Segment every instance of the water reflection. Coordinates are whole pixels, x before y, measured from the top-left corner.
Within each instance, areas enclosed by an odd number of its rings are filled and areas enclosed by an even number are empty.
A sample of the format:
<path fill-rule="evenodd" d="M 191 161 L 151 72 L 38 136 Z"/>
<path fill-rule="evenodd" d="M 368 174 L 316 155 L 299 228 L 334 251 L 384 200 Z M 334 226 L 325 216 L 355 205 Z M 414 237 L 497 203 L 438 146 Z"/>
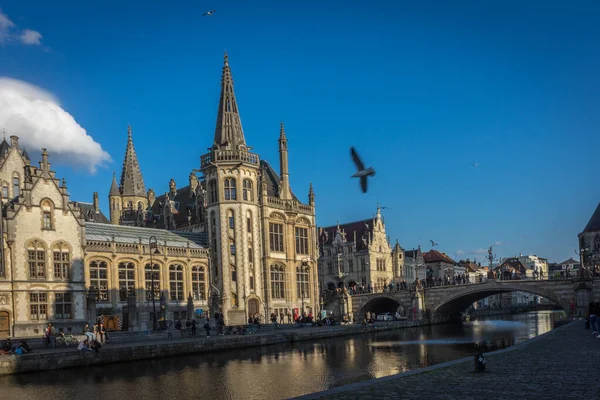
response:
<path fill-rule="evenodd" d="M 480 345 L 487 351 L 506 347 L 551 330 L 562 314 L 554 312 L 539 312 L 500 317 L 458 325 L 444 325 L 377 333 L 353 337 L 323 340 L 311 343 L 286 344 L 203 355 L 194 355 L 156 360 L 116 364 L 76 370 L 64 370 L 0 378 L 3 398 L 17 398 L 24 400 L 42 398 L 74 398 L 99 399 L 115 395 L 125 398 L 129 395 L 139 398 L 187 398 L 199 396 L 228 399 L 273 399 L 286 398 L 358 381 L 385 376 L 475 354 L 475 345 Z"/>

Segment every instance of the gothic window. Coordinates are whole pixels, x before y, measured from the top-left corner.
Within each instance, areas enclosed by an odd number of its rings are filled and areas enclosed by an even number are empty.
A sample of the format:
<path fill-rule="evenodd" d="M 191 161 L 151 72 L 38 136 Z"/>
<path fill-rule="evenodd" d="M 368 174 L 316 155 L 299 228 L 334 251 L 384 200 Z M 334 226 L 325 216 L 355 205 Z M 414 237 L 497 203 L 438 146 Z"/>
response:
<path fill-rule="evenodd" d="M 44 244 L 36 240 L 34 240 L 27 245 L 28 263 L 29 275 L 29 279 L 46 279 L 46 254 Z"/>
<path fill-rule="evenodd" d="M 283 238 L 283 224 L 275 223 L 269 223 L 270 247 L 270 251 L 282 252 L 284 251 Z"/>
<path fill-rule="evenodd" d="M 225 200 L 237 200 L 236 189 L 236 180 L 233 178 L 225 178 L 224 183 L 224 196 Z"/>
<path fill-rule="evenodd" d="M 249 276 L 249 282 L 250 290 L 254 290 L 254 276 Z"/>
<path fill-rule="evenodd" d="M 69 249 L 67 245 L 63 243 L 58 243 L 60 244 L 55 245 L 53 249 L 54 276 L 55 279 L 68 280 L 71 278 L 71 266 L 70 253 Z"/>
<path fill-rule="evenodd" d="M 4 199 L 8 199 L 9 198 L 9 194 L 8 185 L 6 184 L 4 184 L 2 188 L 2 196 Z"/>
<path fill-rule="evenodd" d="M 18 197 L 20 193 L 20 182 L 19 177 L 15 176 L 14 178 L 13 176 L 13 198 L 16 197 Z"/>
<path fill-rule="evenodd" d="M 47 304 L 48 300 L 47 293 L 29 293 L 30 313 L 30 320 L 40 321 L 41 320 L 48 320 L 47 308 Z"/>
<path fill-rule="evenodd" d="M 48 200 L 46 200 L 41 203 L 42 215 L 42 229 L 47 230 L 52 230 L 54 229 L 53 222 L 53 207 L 54 209 L 52 202 Z"/>
<path fill-rule="evenodd" d="M 234 229 L 235 227 L 235 220 L 233 216 L 229 216 L 229 227 L 230 229 Z"/>
<path fill-rule="evenodd" d="M 248 201 L 253 201 L 253 197 L 252 182 L 251 180 L 245 179 L 243 182 L 243 200 Z"/>
<path fill-rule="evenodd" d="M 90 288 L 95 289 L 96 293 L 96 301 L 108 301 L 108 266 L 107 262 L 103 261 L 98 261 L 94 260 L 89 263 L 90 284 Z"/>
<path fill-rule="evenodd" d="M 231 280 L 234 282 L 238 281 L 237 280 L 237 274 L 236 267 L 232 265 L 231 268 Z"/>
<path fill-rule="evenodd" d="M 353 260 L 351 259 L 349 260 L 348 261 L 348 271 L 349 273 L 353 273 L 354 271 L 353 264 Z"/>
<path fill-rule="evenodd" d="M 193 296 L 195 300 L 206 300 L 206 283 L 205 268 L 201 266 L 194 266 L 192 269 L 192 288 Z"/>
<path fill-rule="evenodd" d="M 365 272 L 366 270 L 366 263 L 365 259 L 361 259 L 360 262 L 361 272 Z"/>
<path fill-rule="evenodd" d="M 230 241 L 230 253 L 233 257 L 234 255 L 235 257 L 236 251 L 235 245 L 233 241 Z"/>
<path fill-rule="evenodd" d="M 209 188 L 210 202 L 213 203 L 217 202 L 217 195 L 216 184 L 215 180 L 211 180 L 210 182 L 209 180 Z"/>
<path fill-rule="evenodd" d="M 285 270 L 283 266 L 279 265 L 271 266 L 271 295 L 273 299 L 285 299 Z"/>
<path fill-rule="evenodd" d="M 55 312 L 54 319 L 62 320 L 67 319 L 73 319 L 72 312 L 72 293 L 55 293 Z"/>
<path fill-rule="evenodd" d="M 252 232 L 252 226 L 251 219 L 249 216 L 246 221 L 247 223 L 246 229 L 247 227 L 247 232 L 250 233 Z"/>
<path fill-rule="evenodd" d="M 296 238 L 296 253 L 299 254 L 309 254 L 308 251 L 308 229 L 306 228 L 297 228 L 299 227 L 295 228 Z"/>
<path fill-rule="evenodd" d="M 309 268 L 305 266 L 300 266 L 296 268 L 297 291 L 297 295 L 299 298 L 304 297 L 309 297 Z"/>
<path fill-rule="evenodd" d="M 145 264 L 145 285 L 146 301 L 153 301 L 153 293 L 154 295 L 154 300 L 160 299 L 160 267 L 157 263 L 152 266 L 149 264 Z"/>
<path fill-rule="evenodd" d="M 119 293 L 120 301 L 127 301 L 128 296 L 134 293 L 135 287 L 135 265 L 131 262 L 120 262 L 118 266 Z"/>
<path fill-rule="evenodd" d="M 183 291 L 183 269 L 182 265 L 171 265 L 169 268 L 169 277 L 170 289 L 169 291 L 171 300 L 184 300 Z"/>
<path fill-rule="evenodd" d="M 251 264 L 254 260 L 253 259 L 253 251 L 252 247 L 249 247 L 248 250 L 248 260 Z"/>

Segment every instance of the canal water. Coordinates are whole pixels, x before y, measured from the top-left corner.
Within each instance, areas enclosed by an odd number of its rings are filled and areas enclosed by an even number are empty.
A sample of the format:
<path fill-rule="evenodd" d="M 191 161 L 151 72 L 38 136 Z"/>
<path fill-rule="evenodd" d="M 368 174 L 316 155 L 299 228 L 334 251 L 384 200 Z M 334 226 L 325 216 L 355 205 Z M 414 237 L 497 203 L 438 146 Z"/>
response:
<path fill-rule="evenodd" d="M 0 398 L 24 400 L 45 399 L 168 399 L 283 399 L 351 383 L 393 374 L 473 355 L 477 345 L 488 351 L 504 348 L 544 333 L 554 328 L 556 321 L 565 318 L 564 312 L 541 311 L 514 315 L 498 316 L 466 323 L 405 329 L 309 342 L 277 345 L 211 354 L 195 355 L 107 365 L 83 369 L 64 370 L 0 377 Z"/>

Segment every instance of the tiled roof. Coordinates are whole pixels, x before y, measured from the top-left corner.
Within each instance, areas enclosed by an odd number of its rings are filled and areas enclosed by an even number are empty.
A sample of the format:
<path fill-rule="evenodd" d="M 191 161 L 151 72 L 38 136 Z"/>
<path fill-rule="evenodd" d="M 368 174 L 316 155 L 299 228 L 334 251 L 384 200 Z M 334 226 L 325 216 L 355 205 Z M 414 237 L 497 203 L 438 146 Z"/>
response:
<path fill-rule="evenodd" d="M 524 274 L 526 273 L 527 269 L 521 262 L 518 258 L 512 257 L 514 258 L 509 258 L 504 261 L 498 268 L 507 267 L 512 270 L 514 269 L 515 270 L 519 273 Z"/>
<path fill-rule="evenodd" d="M 468 272 L 476 272 L 478 271 L 480 267 L 475 263 L 469 260 L 469 261 L 460 260 L 458 264 L 459 265 L 462 267 L 466 268 Z"/>
<path fill-rule="evenodd" d="M 600 231 L 600 202 L 587 224 L 583 232 L 593 232 Z"/>
<path fill-rule="evenodd" d="M 191 233 L 149 228 L 116 225 L 92 222 L 86 224 L 86 240 L 105 241 L 112 241 L 114 236 L 115 242 L 122 243 L 140 243 L 149 243 L 150 236 L 155 236 L 159 245 L 164 245 L 166 240 L 166 246 L 181 247 L 187 247 L 189 242 L 189 248 L 206 248 L 206 234 L 202 233 Z"/>
<path fill-rule="evenodd" d="M 96 213 L 92 203 L 75 202 L 75 205 L 79 207 L 81 210 L 86 222 L 91 222 L 106 223 L 106 224 L 110 223 L 109 219 L 100 211 Z"/>
<path fill-rule="evenodd" d="M 442 253 L 436 250 L 433 249 L 425 253 L 423 253 L 423 258 L 425 263 L 436 262 L 443 262 L 447 263 L 456 264 L 456 262 L 451 258 L 444 253 Z"/>
<path fill-rule="evenodd" d="M 571 257 L 567 260 L 560 263 L 558 264 L 560 265 L 577 264 L 581 263 L 579 262 L 581 261 L 576 260 Z"/>
<path fill-rule="evenodd" d="M 173 217 L 175 221 L 176 227 L 188 226 L 188 210 L 191 210 L 191 221 L 196 221 L 197 219 L 195 203 L 196 199 L 195 200 L 196 195 L 189 185 L 178 189 L 177 189 L 174 197 L 169 199 L 175 202 L 176 209 Z M 151 208 L 151 213 L 148 214 L 146 224 L 151 227 L 158 228 L 165 228 L 165 220 L 162 214 L 166 199 L 166 195 L 164 193 L 163 195 L 157 196 Z M 203 184 L 199 181 L 199 185 Z"/>
<path fill-rule="evenodd" d="M 366 248 L 366 244 L 361 238 L 367 239 L 369 233 L 373 227 L 373 220 L 370 219 L 339 225 L 340 230 L 345 233 L 345 238 L 347 242 L 354 242 L 354 234 L 356 233 L 357 244 L 356 242 L 357 251 Z M 330 245 L 334 239 L 337 231 L 338 225 L 320 228 L 319 233 L 320 231 L 319 243 L 323 245 Z"/>

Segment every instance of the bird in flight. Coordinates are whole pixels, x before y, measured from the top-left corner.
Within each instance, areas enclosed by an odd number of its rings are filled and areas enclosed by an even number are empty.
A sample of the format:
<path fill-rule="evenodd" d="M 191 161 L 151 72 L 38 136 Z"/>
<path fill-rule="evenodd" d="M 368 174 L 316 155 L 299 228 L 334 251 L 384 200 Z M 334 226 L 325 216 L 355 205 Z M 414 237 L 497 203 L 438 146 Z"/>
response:
<path fill-rule="evenodd" d="M 216 10 L 211 10 L 206 12 L 201 16 L 212 16 L 215 11 L 216 13 Z"/>
<path fill-rule="evenodd" d="M 363 193 L 367 193 L 367 177 L 375 175 L 375 170 L 371 167 L 365 169 L 364 165 L 354 148 L 355 147 L 350 147 L 352 158 L 357 168 L 358 172 L 351 176 L 351 179 L 355 177 L 360 178 L 360 185 Z"/>
<path fill-rule="evenodd" d="M 471 164 L 473 167 L 478 168 L 479 164 L 479 163 L 476 162 L 476 163 Z"/>
<path fill-rule="evenodd" d="M 432 247 L 434 247 L 438 245 L 438 243 L 437 243 L 432 240 L 430 240 Z"/>

